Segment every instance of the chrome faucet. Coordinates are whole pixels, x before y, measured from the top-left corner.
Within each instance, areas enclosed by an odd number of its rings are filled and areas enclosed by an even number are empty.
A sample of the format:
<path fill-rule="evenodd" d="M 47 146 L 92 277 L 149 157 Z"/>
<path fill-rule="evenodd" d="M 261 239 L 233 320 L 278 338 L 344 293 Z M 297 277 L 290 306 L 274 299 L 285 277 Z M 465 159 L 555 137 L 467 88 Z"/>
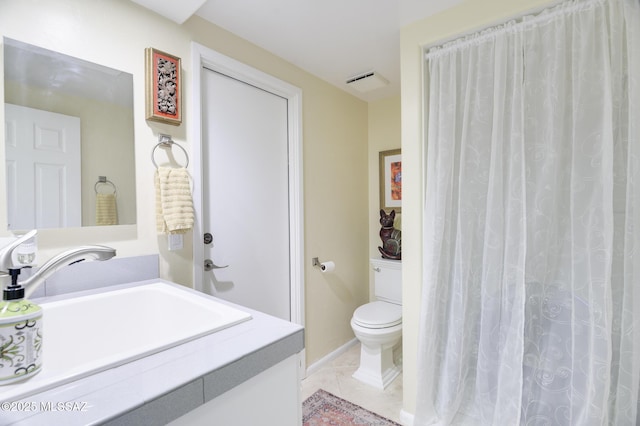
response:
<path fill-rule="evenodd" d="M 110 259 L 116 255 L 116 250 L 110 247 L 98 245 L 89 245 L 70 249 L 55 256 L 46 262 L 33 274 L 28 278 L 17 283 L 25 289 L 25 297 L 29 297 L 36 289 L 39 285 L 57 270 L 65 266 L 85 260 L 99 260 L 101 261 Z M 37 234 L 37 230 L 32 230 L 7 246 L 0 250 L 0 278 L 11 276 L 11 270 L 19 269 L 20 267 L 15 265 L 12 259 L 13 251 L 32 238 Z"/>

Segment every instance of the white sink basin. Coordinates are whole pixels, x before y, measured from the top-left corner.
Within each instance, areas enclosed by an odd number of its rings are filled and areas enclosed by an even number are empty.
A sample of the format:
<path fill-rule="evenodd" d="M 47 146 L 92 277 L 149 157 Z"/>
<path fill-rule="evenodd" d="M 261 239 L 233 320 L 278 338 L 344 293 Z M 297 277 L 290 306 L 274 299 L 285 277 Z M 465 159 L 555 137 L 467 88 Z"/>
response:
<path fill-rule="evenodd" d="M 150 284 L 40 304 L 43 309 L 43 367 L 40 373 L 24 381 L 0 387 L 0 401 L 14 401 L 36 393 L 143 357 L 251 319 L 250 314 L 203 296 L 158 281 Z"/>

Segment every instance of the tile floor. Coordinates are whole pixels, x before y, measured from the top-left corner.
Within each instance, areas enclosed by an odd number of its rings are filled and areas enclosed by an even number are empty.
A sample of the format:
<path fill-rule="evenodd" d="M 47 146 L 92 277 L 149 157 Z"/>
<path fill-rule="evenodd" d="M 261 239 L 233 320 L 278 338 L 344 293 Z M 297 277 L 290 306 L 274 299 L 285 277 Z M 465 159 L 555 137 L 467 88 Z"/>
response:
<path fill-rule="evenodd" d="M 402 408 L 402 373 L 383 391 L 360 382 L 352 377 L 359 364 L 360 350 L 360 344 L 358 343 L 352 346 L 344 353 L 317 371 L 305 378 L 302 382 L 302 397 L 303 401 L 317 390 L 322 389 L 339 397 L 361 406 L 366 409 L 399 423 L 400 412 Z"/>

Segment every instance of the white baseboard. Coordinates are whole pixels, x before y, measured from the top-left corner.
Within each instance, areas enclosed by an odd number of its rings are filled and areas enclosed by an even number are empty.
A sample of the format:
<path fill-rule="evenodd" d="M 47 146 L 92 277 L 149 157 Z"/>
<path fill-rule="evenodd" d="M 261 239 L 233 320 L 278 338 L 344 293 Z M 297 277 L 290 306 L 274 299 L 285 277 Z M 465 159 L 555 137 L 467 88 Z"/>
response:
<path fill-rule="evenodd" d="M 400 413 L 400 421 L 403 426 L 413 426 L 414 422 L 414 414 L 408 412 L 403 409 L 402 409 Z"/>
<path fill-rule="evenodd" d="M 306 376 L 308 376 L 319 370 L 327 364 L 350 349 L 354 345 L 358 342 L 357 338 L 353 338 L 352 340 L 341 346 L 332 352 L 328 354 L 319 360 L 310 365 L 306 370 Z"/>

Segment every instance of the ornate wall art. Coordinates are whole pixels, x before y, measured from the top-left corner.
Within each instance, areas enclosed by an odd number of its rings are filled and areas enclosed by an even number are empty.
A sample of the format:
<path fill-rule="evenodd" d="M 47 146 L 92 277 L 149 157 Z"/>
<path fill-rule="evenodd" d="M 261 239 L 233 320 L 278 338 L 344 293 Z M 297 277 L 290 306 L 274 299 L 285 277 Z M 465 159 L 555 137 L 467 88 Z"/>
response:
<path fill-rule="evenodd" d="M 146 119 L 176 125 L 180 125 L 182 121 L 182 97 L 181 74 L 181 59 L 177 57 L 157 50 L 153 48 L 145 48 L 146 95 Z"/>
<path fill-rule="evenodd" d="M 387 211 L 395 209 L 396 213 L 401 213 L 402 199 L 402 162 L 400 149 L 385 151 L 379 153 L 380 205 L 380 209 Z"/>

